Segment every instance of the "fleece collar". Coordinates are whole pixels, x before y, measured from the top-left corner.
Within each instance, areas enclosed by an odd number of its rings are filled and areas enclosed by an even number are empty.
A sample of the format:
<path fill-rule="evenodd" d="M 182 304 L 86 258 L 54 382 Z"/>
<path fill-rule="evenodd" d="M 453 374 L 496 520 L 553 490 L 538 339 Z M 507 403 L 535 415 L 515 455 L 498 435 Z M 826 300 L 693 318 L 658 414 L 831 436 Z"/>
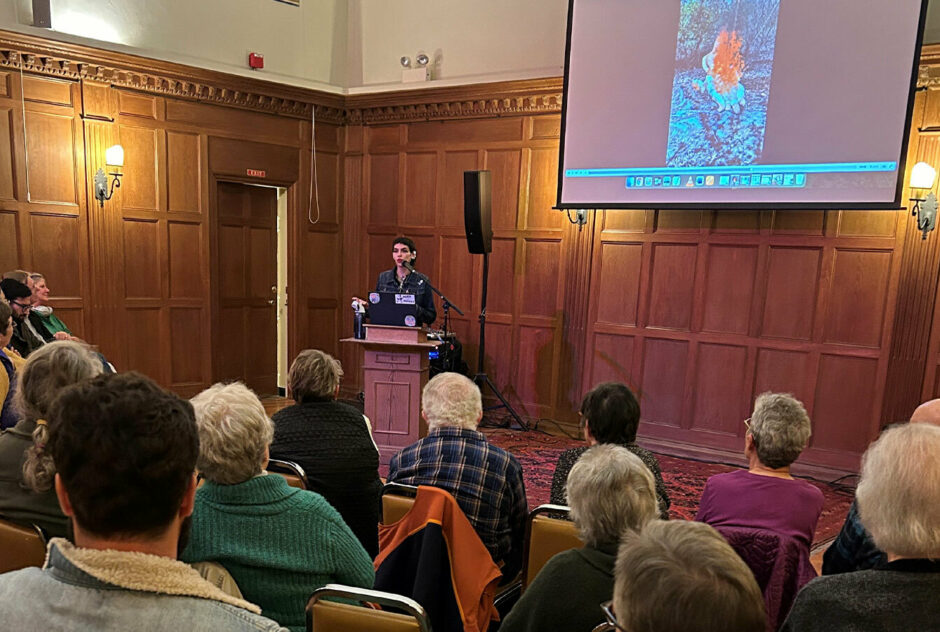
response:
<path fill-rule="evenodd" d="M 221 602 L 260 614 L 261 609 L 252 603 L 230 596 L 201 577 L 198 571 L 187 565 L 174 559 L 144 553 L 82 548 L 75 546 L 63 538 L 55 538 L 50 541 L 45 567 L 54 567 L 56 554 L 81 571 L 100 581 L 126 589 L 153 593 L 200 598 Z"/>

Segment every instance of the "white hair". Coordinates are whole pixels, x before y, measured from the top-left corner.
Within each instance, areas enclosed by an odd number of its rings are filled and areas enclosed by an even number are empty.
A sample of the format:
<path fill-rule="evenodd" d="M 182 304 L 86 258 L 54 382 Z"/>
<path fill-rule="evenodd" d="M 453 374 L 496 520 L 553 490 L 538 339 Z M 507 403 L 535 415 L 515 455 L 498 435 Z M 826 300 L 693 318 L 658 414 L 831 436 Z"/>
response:
<path fill-rule="evenodd" d="M 658 509 L 654 477 L 642 460 L 624 447 L 611 444 L 600 444 L 589 449 L 580 457 L 571 470 L 566 483 L 566 491 L 573 519 L 579 530 L 582 540 L 590 546 L 618 542 L 625 531 L 638 529 L 658 516 Z"/>
<path fill-rule="evenodd" d="M 749 431 L 753 439 L 759 461 L 766 466 L 773 468 L 785 467 L 795 461 L 806 446 L 811 434 L 811 424 L 810 419 L 802 403 L 791 395 L 787 394 L 766 392 L 757 397 L 751 418 Z"/>
<path fill-rule="evenodd" d="M 889 428 L 869 448 L 863 457 L 859 484 L 856 491 L 861 521 L 879 548 L 894 556 L 940 559 L 940 427 L 917 422 Z"/>
<path fill-rule="evenodd" d="M 197 468 L 206 479 L 219 484 L 230 485 L 243 482 L 261 473 L 265 465 L 265 454 L 273 439 L 274 427 L 258 397 L 241 382 L 228 384 L 216 384 L 192 398 L 200 441 L 200 447 Z"/>
<path fill-rule="evenodd" d="M 424 388 L 422 394 L 422 407 L 430 428 L 446 426 L 475 429 L 482 414 L 482 398 L 479 388 L 467 377 L 458 373 L 444 372 L 431 379 Z"/>

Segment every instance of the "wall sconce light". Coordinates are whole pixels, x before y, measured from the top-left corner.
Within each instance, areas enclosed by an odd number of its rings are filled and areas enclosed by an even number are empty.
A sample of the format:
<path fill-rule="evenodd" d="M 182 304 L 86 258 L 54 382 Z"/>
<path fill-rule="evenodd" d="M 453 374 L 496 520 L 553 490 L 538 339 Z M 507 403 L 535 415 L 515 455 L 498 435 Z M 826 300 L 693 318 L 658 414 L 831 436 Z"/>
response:
<path fill-rule="evenodd" d="M 105 201 L 110 200 L 113 195 L 115 188 L 121 187 L 120 180 L 122 174 L 120 171 L 124 164 L 124 150 L 122 146 L 118 144 L 110 147 L 106 150 L 106 166 L 116 170 L 109 172 L 112 177 L 110 188 L 108 185 L 108 178 L 103 168 L 99 168 L 95 174 L 94 179 L 94 196 L 99 202 L 102 209 Z"/>
<path fill-rule="evenodd" d="M 935 194 L 931 191 L 936 177 L 936 170 L 926 162 L 919 162 L 911 169 L 910 186 L 913 192 L 910 201 L 914 203 L 912 210 L 912 216 L 916 217 L 917 227 L 922 233 L 922 239 L 926 240 L 928 232 L 935 229 L 938 206 L 938 200 Z M 922 196 L 925 191 L 929 191 L 925 197 Z M 916 197 L 919 189 L 921 197 Z"/>

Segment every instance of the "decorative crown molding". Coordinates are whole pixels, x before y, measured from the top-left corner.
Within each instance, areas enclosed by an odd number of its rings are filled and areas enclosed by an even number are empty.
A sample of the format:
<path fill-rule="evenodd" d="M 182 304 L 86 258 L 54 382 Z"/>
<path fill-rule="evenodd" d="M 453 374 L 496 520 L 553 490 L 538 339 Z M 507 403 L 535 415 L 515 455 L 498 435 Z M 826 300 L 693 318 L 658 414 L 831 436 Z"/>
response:
<path fill-rule="evenodd" d="M 563 82 L 561 77 L 397 91 L 378 94 L 344 96 L 203 69 L 0 30 L 0 68 L 77 81 L 88 80 L 153 94 L 297 118 L 309 119 L 313 112 L 319 121 L 340 125 L 347 124 L 360 125 L 439 120 L 469 119 L 561 113 Z"/>
<path fill-rule="evenodd" d="M 342 96 L 306 89 L 292 87 L 108 51 L 36 38 L 4 31 L 0 37 L 0 67 L 41 75 L 79 81 L 85 79 L 149 93 L 298 118 L 310 118 L 313 109 L 319 121 L 342 124 L 346 117 Z"/>

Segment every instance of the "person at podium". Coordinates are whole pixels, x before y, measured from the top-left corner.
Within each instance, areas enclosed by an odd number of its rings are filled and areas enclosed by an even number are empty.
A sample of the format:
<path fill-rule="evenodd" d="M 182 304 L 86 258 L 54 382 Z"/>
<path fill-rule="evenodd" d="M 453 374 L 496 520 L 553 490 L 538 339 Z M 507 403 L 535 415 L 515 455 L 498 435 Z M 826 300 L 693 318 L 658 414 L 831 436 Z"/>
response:
<path fill-rule="evenodd" d="M 381 272 L 376 283 L 375 292 L 389 292 L 414 294 L 416 298 L 416 318 L 419 325 L 431 325 L 436 319 L 436 310 L 432 292 L 426 276 L 415 270 L 413 265 L 417 255 L 415 244 L 410 238 L 402 236 L 396 238 L 392 244 L 392 257 L 395 265 L 392 269 Z M 367 308 L 367 301 L 355 296 L 354 301 Z"/>

